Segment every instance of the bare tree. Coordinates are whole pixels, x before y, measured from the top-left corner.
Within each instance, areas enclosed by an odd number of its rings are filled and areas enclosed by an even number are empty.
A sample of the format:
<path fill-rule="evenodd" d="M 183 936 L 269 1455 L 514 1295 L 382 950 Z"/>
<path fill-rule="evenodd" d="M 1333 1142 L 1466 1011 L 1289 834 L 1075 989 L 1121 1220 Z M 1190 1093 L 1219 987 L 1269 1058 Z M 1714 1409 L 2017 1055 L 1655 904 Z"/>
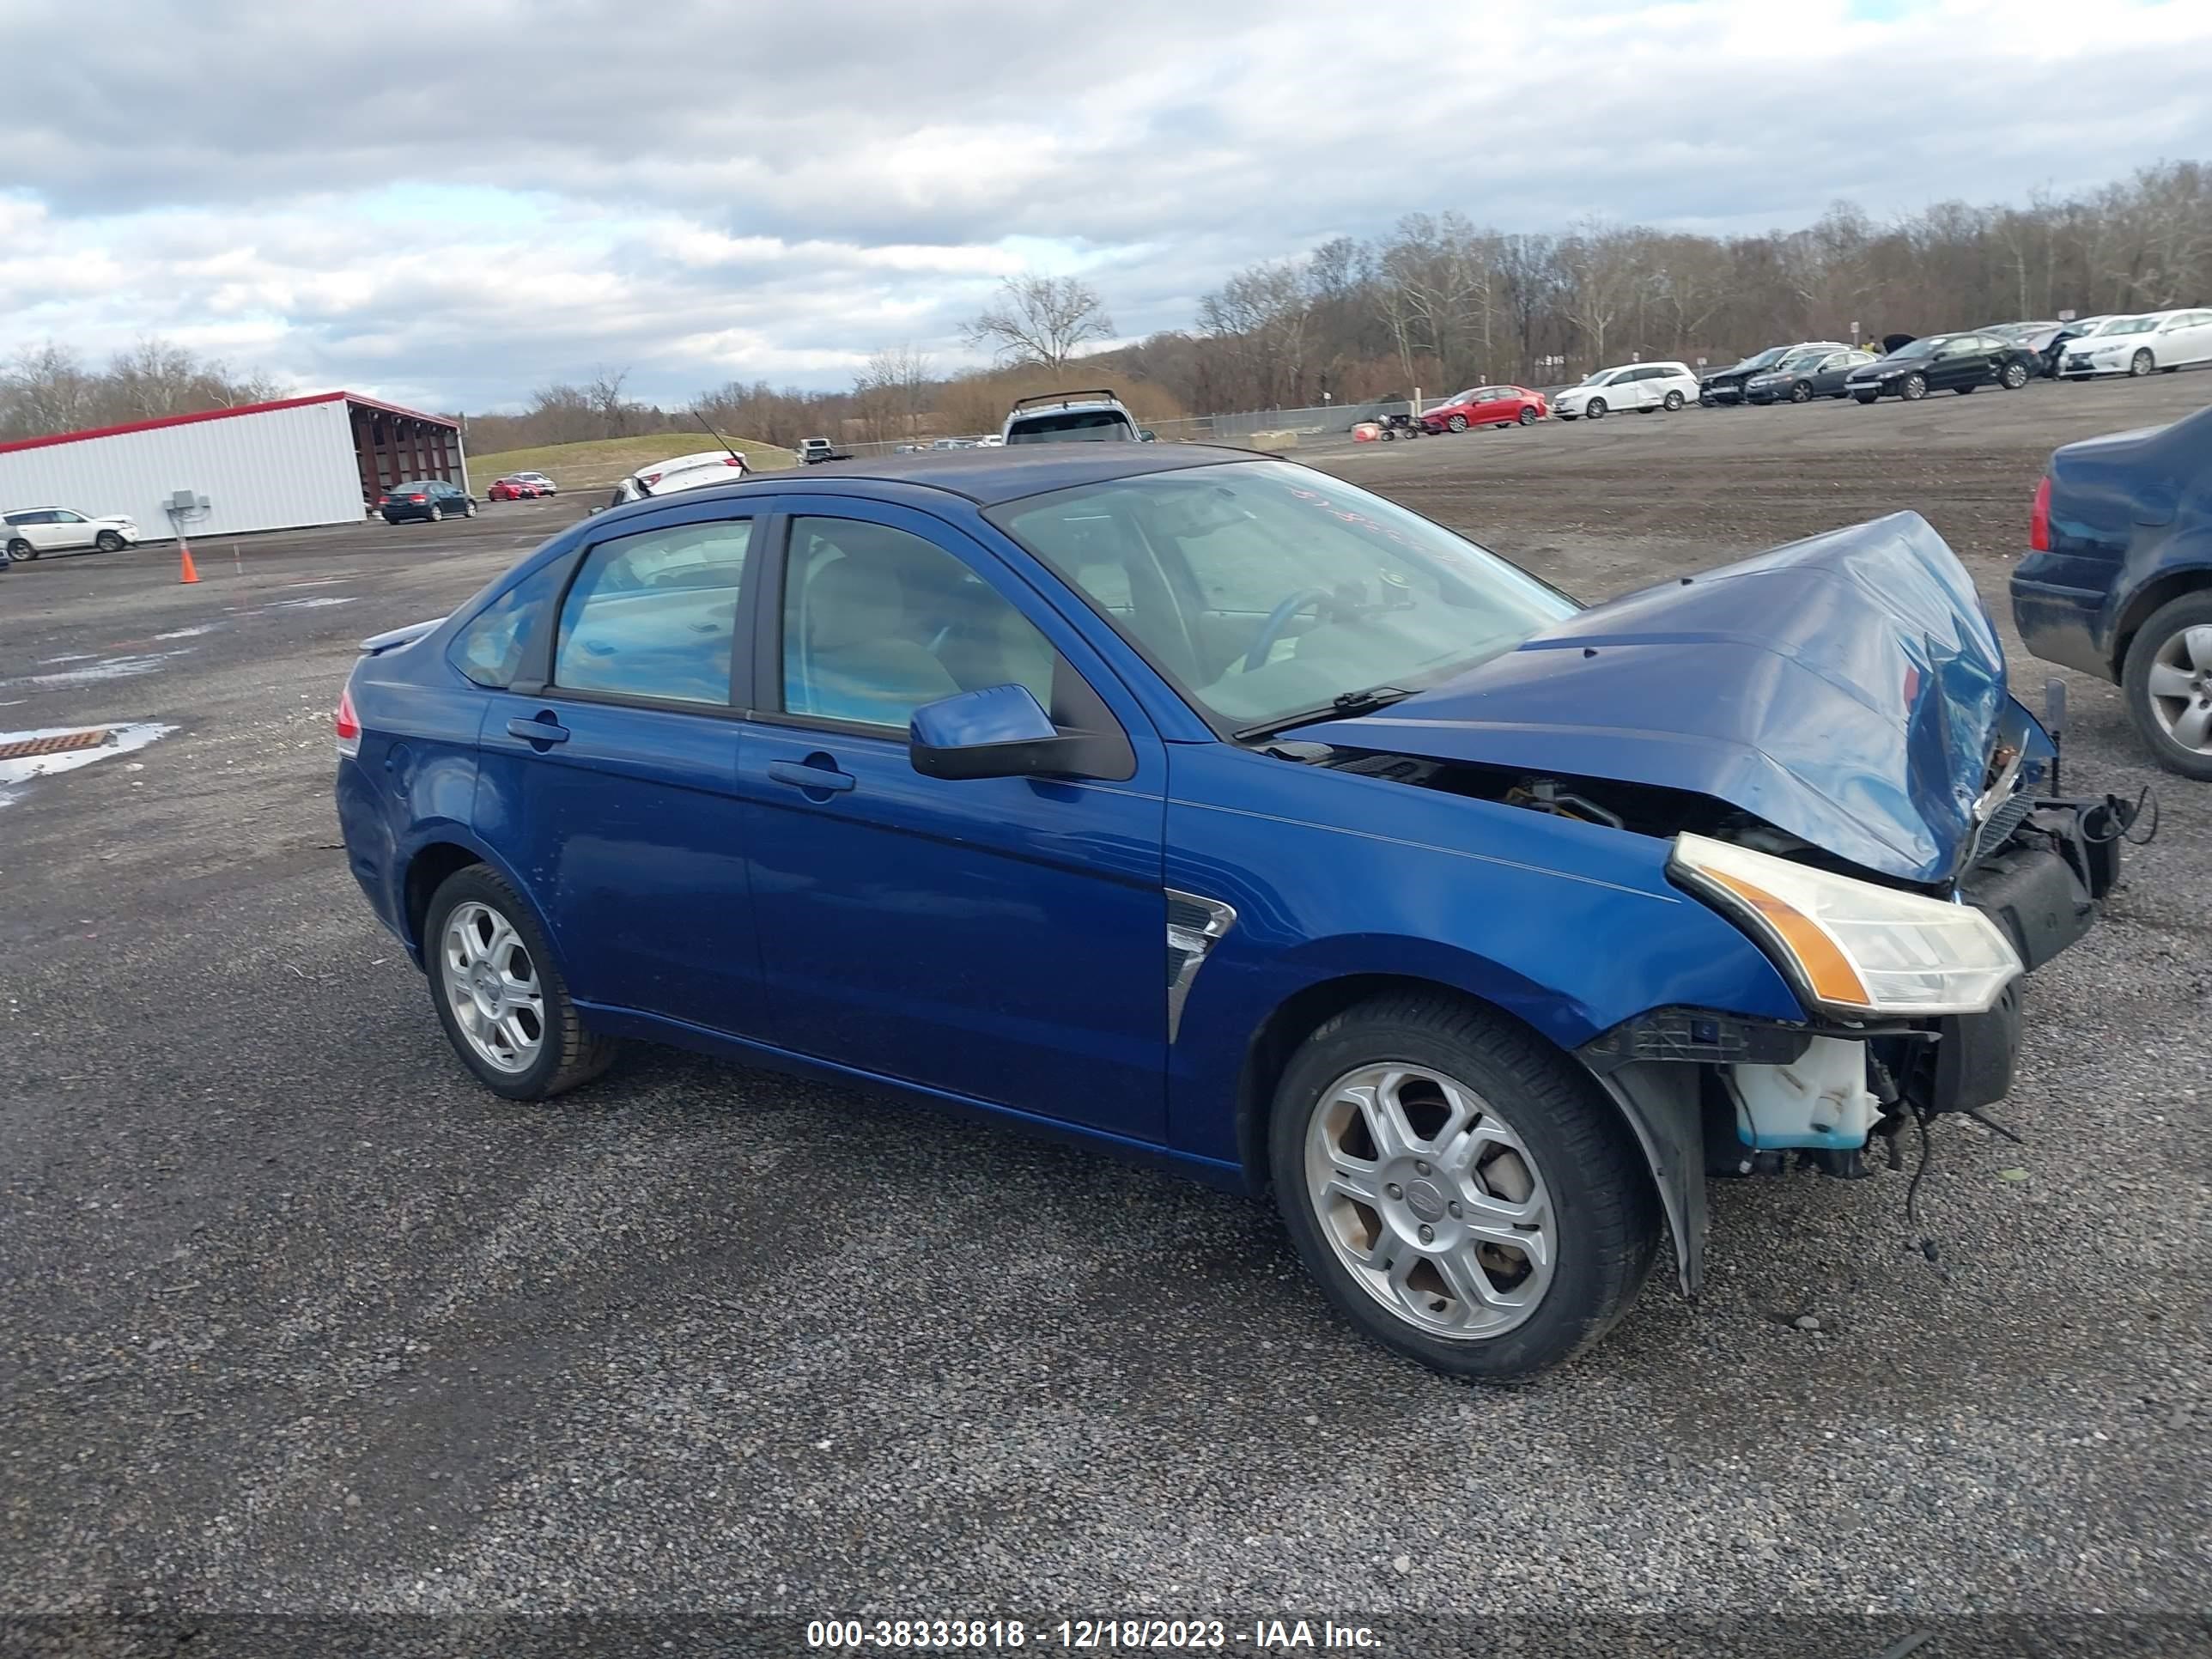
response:
<path fill-rule="evenodd" d="M 624 390 L 631 373 L 628 367 L 615 370 L 601 364 L 593 368 L 592 376 L 583 389 L 585 398 L 599 419 L 604 437 L 626 436 L 631 426 L 632 406 L 624 398 Z"/>
<path fill-rule="evenodd" d="M 1096 290 L 1074 276 L 1054 276 L 1032 272 L 1004 279 L 995 301 L 963 328 L 963 338 L 971 346 L 988 349 L 1003 363 L 1041 366 L 1058 374 L 1086 342 L 1111 338 L 1114 327 Z"/>

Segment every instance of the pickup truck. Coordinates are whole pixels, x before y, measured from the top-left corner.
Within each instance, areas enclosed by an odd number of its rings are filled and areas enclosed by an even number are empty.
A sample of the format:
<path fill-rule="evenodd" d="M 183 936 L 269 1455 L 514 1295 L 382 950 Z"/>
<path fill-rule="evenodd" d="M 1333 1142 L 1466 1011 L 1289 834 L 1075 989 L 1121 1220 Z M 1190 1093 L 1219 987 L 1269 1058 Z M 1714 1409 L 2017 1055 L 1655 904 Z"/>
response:
<path fill-rule="evenodd" d="M 803 465 L 811 465 L 851 459 L 849 455 L 838 452 L 826 436 L 809 436 L 801 441 L 797 453 Z"/>

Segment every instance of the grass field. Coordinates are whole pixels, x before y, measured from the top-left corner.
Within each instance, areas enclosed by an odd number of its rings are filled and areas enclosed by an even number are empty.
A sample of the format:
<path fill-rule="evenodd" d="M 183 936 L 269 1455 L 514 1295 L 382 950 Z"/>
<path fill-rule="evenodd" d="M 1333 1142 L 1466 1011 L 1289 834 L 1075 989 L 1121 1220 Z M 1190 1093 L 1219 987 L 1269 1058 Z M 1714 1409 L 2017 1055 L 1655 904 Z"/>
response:
<path fill-rule="evenodd" d="M 562 490 L 605 487 L 647 464 L 716 447 L 706 434 L 674 431 L 638 436 L 519 449 L 469 458 L 470 483 L 479 493 L 495 480 L 513 472 L 532 471 L 547 473 Z M 741 438 L 731 440 L 755 471 L 775 471 L 795 465 L 796 455 L 784 448 Z"/>

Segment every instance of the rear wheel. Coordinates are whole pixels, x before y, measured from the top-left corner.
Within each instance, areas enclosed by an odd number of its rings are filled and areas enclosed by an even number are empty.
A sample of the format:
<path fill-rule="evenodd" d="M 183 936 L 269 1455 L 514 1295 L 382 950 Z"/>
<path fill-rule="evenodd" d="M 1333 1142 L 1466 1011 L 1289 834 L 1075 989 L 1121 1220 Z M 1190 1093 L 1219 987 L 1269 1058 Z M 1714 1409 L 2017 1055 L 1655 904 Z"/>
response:
<path fill-rule="evenodd" d="M 1900 394 L 1906 401 L 1917 401 L 1924 398 L 1929 389 L 1925 376 L 1918 373 L 1914 373 L 1906 378 L 1900 389 Z"/>
<path fill-rule="evenodd" d="M 1879 392 L 1869 392 L 1850 393 L 1854 402 L 1863 405 L 1870 405 L 1878 401 Z"/>
<path fill-rule="evenodd" d="M 2130 714 L 2160 764 L 2186 777 L 2212 781 L 2212 590 L 2182 595 L 2155 611 L 2131 641 L 2124 667 L 2123 684 Z"/>
<path fill-rule="evenodd" d="M 1534 424 L 1539 416 L 1534 408 L 1524 406 L 1520 411 L 1517 417 L 1517 423 L 1523 428 Z"/>
<path fill-rule="evenodd" d="M 585 1029 L 536 921 L 513 888 L 489 867 L 476 864 L 447 877 L 433 895 L 425 916 L 422 948 L 434 1007 L 457 1054 L 488 1088 L 510 1099 L 539 1099 L 560 1093 L 599 1075 L 613 1060 L 618 1045 Z"/>
<path fill-rule="evenodd" d="M 1502 1381 L 1567 1361 L 1598 1340 L 1633 1298 L 1652 1262 L 1660 1228 L 1656 1193 L 1626 1128 L 1589 1082 L 1536 1036 L 1481 1008 L 1438 995 L 1378 997 L 1327 1022 L 1296 1052 L 1276 1093 L 1268 1140 L 1275 1197 L 1297 1249 L 1334 1309 L 1379 1343 L 1449 1374 Z"/>
<path fill-rule="evenodd" d="M 2030 378 L 2029 371 L 2025 365 L 2015 362 L 2008 364 L 2002 374 L 2000 383 L 2005 390 L 2016 390 L 2022 388 Z"/>
<path fill-rule="evenodd" d="M 1455 434 L 1463 433 L 1468 429 L 1468 423 L 1464 415 L 1454 414 L 1446 421 L 1446 425 L 1450 431 Z"/>
<path fill-rule="evenodd" d="M 1603 398 L 1592 398 L 1587 405 L 1585 412 L 1589 419 L 1594 421 L 1604 418 L 1607 411 L 1607 404 Z"/>
<path fill-rule="evenodd" d="M 2130 378 L 2139 378 L 2146 376 L 2151 373 L 2155 365 L 2152 352 L 2148 349 L 2141 349 L 2136 352 L 2130 361 L 2129 373 Z"/>
<path fill-rule="evenodd" d="M 10 562 L 25 562 L 37 558 L 37 551 L 27 540 L 19 538 L 10 540 L 6 545 L 6 556 Z"/>
<path fill-rule="evenodd" d="M 1666 393 L 1662 402 L 1662 406 L 1667 412 L 1677 412 L 1684 406 L 1685 399 L 1682 393 L 1678 391 L 1670 391 Z"/>

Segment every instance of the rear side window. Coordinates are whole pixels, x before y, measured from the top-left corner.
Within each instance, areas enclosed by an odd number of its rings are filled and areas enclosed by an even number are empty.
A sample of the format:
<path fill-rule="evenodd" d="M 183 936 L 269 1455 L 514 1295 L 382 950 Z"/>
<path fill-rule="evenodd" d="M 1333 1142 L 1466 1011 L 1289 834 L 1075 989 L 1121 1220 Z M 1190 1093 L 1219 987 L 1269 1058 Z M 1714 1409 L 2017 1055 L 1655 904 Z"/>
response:
<path fill-rule="evenodd" d="M 448 659 L 466 678 L 484 689 L 506 689 L 519 672 L 532 635 L 555 599 L 558 562 L 532 573 L 496 598 L 456 635 L 448 650 Z"/>
<path fill-rule="evenodd" d="M 752 526 L 747 519 L 691 523 L 610 540 L 588 553 L 562 606 L 554 657 L 554 683 L 562 688 L 657 700 L 726 706 L 730 699 L 738 602 Z"/>

